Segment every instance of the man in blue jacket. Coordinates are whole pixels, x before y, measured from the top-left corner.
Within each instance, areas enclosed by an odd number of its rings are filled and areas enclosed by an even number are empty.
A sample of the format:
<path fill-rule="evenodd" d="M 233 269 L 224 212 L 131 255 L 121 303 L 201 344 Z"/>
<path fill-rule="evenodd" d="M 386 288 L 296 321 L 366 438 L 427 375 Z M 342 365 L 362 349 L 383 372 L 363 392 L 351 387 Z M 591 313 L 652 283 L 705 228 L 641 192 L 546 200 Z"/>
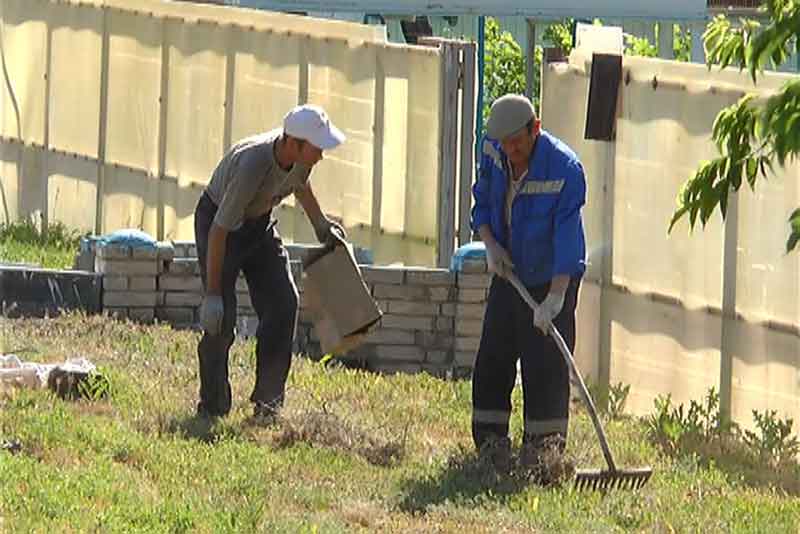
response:
<path fill-rule="evenodd" d="M 506 95 L 493 102 L 483 145 L 478 179 L 473 188 L 472 226 L 485 244 L 489 270 L 494 274 L 489 291 L 480 344 L 474 368 L 472 432 L 476 448 L 489 456 L 498 470 L 510 469 L 510 441 L 508 435 L 512 392 L 516 379 L 516 361 L 521 358 L 524 405 L 524 430 L 521 463 L 541 473 L 546 450 L 563 452 L 568 427 L 569 371 L 557 347 L 546 332 L 551 321 L 573 351 L 575 342 L 575 311 L 580 281 L 585 269 L 585 241 L 581 213 L 586 198 L 586 186 L 582 165 L 573 151 L 561 141 L 542 129 L 531 102 L 522 95 Z M 539 304 L 537 312 L 533 313 L 506 278 L 513 271 Z"/>

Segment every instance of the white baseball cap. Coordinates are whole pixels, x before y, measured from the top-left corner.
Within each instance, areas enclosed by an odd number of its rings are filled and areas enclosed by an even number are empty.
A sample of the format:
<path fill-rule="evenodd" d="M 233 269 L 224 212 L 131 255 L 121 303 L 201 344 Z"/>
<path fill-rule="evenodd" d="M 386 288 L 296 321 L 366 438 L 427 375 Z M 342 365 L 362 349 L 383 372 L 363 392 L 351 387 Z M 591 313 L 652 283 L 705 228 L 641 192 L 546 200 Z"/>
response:
<path fill-rule="evenodd" d="M 284 118 L 283 128 L 285 133 L 293 137 L 306 140 L 315 146 L 323 150 L 327 150 L 337 147 L 347 138 L 337 127 L 333 125 L 326 113 L 320 106 L 309 104 L 297 106 L 289 111 Z"/>

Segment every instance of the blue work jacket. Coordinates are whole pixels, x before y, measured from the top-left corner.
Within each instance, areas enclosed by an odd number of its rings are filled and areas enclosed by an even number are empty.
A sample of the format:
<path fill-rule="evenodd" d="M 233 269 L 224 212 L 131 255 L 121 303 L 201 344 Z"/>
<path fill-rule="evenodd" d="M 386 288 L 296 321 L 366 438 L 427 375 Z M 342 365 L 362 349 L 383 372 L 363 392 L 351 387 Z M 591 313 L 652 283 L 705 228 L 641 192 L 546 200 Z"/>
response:
<path fill-rule="evenodd" d="M 510 166 L 499 141 L 487 138 L 483 141 L 479 175 L 473 187 L 474 205 L 471 215 L 471 226 L 476 232 L 481 225 L 488 225 L 495 238 L 510 254 L 516 274 L 526 286 L 532 287 L 550 282 L 554 276 L 565 274 L 574 277 L 582 277 L 586 265 L 585 240 L 581 212 L 586 199 L 586 184 L 583 168 L 575 153 L 559 139 L 542 130 L 529 160 L 528 171 L 512 205 L 510 244 L 505 212 Z"/>

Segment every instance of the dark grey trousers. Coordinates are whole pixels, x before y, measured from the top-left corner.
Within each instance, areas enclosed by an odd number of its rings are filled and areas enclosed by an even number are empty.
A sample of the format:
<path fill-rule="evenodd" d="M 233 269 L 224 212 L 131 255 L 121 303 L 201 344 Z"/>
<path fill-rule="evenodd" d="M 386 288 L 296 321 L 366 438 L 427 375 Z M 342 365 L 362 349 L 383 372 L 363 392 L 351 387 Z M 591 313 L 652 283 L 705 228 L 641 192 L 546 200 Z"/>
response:
<path fill-rule="evenodd" d="M 240 272 L 244 274 L 252 303 L 259 320 L 256 337 L 256 378 L 250 401 L 268 403 L 277 409 L 282 405 L 292 356 L 291 350 L 296 328 L 299 297 L 290 267 L 288 254 L 271 220 L 271 214 L 256 219 L 245 221 L 239 229 L 228 233 L 222 271 L 222 293 L 225 310 L 221 334 L 214 336 L 204 333 L 198 347 L 200 379 L 200 400 L 197 412 L 215 416 L 223 416 L 231 410 L 231 390 L 228 374 L 229 349 L 233 343 L 237 309 L 235 284 Z M 206 265 L 209 232 L 218 207 L 203 193 L 195 211 L 195 233 L 198 256 L 203 284 L 207 288 Z"/>
<path fill-rule="evenodd" d="M 472 390 L 473 394 L 472 432 L 475 444 L 478 449 L 491 440 L 506 439 L 508 435 L 511 410 L 511 396 L 516 380 L 516 362 L 521 358 L 524 417 L 524 441 L 536 447 L 555 437 L 563 445 L 566 438 L 569 413 L 569 373 L 565 362 L 554 341 L 534 327 L 532 311 L 509 282 L 495 275 L 490 287 L 480 343 L 473 372 Z M 580 280 L 572 278 L 566 291 L 564 306 L 553 322 L 572 352 L 575 344 L 575 312 Z M 541 303 L 549 290 L 549 284 L 528 289 L 535 300 Z"/>

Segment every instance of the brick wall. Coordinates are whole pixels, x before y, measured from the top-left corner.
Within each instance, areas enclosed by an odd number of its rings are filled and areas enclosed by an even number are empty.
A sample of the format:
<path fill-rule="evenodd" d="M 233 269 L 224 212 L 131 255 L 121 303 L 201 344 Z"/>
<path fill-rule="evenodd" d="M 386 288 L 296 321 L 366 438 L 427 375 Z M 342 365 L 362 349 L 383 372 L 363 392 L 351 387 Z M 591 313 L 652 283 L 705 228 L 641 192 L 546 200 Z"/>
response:
<path fill-rule="evenodd" d="M 342 357 L 379 372 L 427 372 L 439 376 L 465 376 L 471 371 L 480 338 L 483 314 L 490 279 L 484 261 L 467 261 L 459 273 L 442 269 L 410 268 L 361 265 L 362 275 L 384 316 L 362 346 Z M 155 250 L 143 250 L 117 245 L 98 246 L 95 252 L 95 271 L 102 273 L 103 285 L 102 304 L 109 314 L 142 322 L 163 321 L 178 327 L 195 327 L 198 320 L 197 312 L 202 300 L 202 287 L 194 243 L 159 243 Z M 301 246 L 288 246 L 295 280 L 301 293 L 300 315 L 294 349 L 316 358 L 321 356 L 319 342 L 304 305 L 302 294 L 302 260 L 307 249 Z M 258 323 L 243 277 L 237 281 L 237 332 L 244 336 L 254 335 Z"/>
<path fill-rule="evenodd" d="M 462 374 L 471 369 L 480 338 L 481 324 L 489 280 L 484 263 L 467 263 L 464 272 L 456 273 L 441 269 L 403 268 L 361 266 L 362 274 L 384 315 L 379 327 L 369 337 L 366 344 L 353 353 L 371 369 L 388 372 L 415 372 L 424 370 L 438 375 L 452 373 Z"/>

